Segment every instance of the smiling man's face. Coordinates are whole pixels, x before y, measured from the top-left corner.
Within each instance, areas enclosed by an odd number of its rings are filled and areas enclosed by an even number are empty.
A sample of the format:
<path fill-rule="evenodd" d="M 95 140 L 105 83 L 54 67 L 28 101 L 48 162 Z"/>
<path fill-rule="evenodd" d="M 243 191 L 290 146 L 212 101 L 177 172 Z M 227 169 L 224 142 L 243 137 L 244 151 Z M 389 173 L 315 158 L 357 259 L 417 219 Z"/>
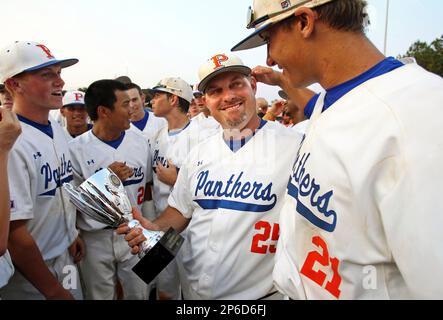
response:
<path fill-rule="evenodd" d="M 62 91 L 64 84 L 65 84 L 61 77 L 61 67 L 58 65 L 53 65 L 36 71 L 23 73 L 16 78 L 20 87 L 19 89 L 23 97 L 26 97 L 28 104 L 31 104 L 37 108 L 52 109 L 58 109 L 62 107 L 62 97 L 63 99 Z"/>
<path fill-rule="evenodd" d="M 237 72 L 227 72 L 219 75 L 210 81 L 205 91 L 205 98 L 206 104 L 210 111 L 212 116 L 221 124 L 224 129 L 244 129 L 256 113 L 256 104 L 255 100 L 256 86 L 256 82 L 254 78 L 249 78 Z"/>

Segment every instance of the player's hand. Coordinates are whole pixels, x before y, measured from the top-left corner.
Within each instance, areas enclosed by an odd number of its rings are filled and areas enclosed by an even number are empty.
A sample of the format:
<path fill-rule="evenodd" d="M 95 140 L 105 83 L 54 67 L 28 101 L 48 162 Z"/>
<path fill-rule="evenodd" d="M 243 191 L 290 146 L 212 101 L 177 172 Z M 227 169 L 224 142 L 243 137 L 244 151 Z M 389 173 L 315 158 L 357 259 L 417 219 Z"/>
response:
<path fill-rule="evenodd" d="M 142 232 L 142 228 L 136 228 L 130 229 L 126 223 L 119 226 L 116 230 L 117 234 L 125 234 L 125 239 L 128 243 L 131 248 L 131 254 L 137 254 L 140 250 L 139 245 L 146 240 Z M 137 220 L 141 223 L 142 227 L 148 230 L 156 231 L 160 231 L 160 228 L 158 226 L 142 216 L 142 215 L 137 208 L 133 207 L 132 212 L 133 218 Z"/>
<path fill-rule="evenodd" d="M 7 152 L 11 150 L 16 140 L 21 133 L 21 126 L 15 114 L 9 110 L 4 109 L 0 107 L 0 152 Z"/>
<path fill-rule="evenodd" d="M 110 169 L 117 175 L 122 182 L 128 179 L 133 173 L 133 169 L 132 169 L 128 166 L 125 163 L 116 161 L 117 162 L 114 162 L 110 165 L 107 167 Z"/>
<path fill-rule="evenodd" d="M 162 182 L 172 187 L 175 183 L 178 175 L 177 168 L 172 162 L 171 160 L 167 160 L 168 164 L 166 167 L 161 164 L 161 162 L 157 161 L 157 165 L 156 172 L 158 179 Z"/>
<path fill-rule="evenodd" d="M 262 66 L 258 66 L 254 68 L 253 67 L 251 74 L 257 81 L 263 83 L 274 86 L 282 86 L 284 78 L 282 73 L 271 68 Z"/>
<path fill-rule="evenodd" d="M 85 256 L 86 250 L 85 244 L 83 240 L 78 236 L 74 242 L 70 245 L 68 249 L 71 256 L 73 257 L 74 263 L 76 263 L 76 264 L 81 261 L 81 259 Z"/>
<path fill-rule="evenodd" d="M 282 113 L 287 104 L 288 103 L 284 100 L 278 100 L 274 102 L 268 112 L 270 112 L 276 117 Z"/>

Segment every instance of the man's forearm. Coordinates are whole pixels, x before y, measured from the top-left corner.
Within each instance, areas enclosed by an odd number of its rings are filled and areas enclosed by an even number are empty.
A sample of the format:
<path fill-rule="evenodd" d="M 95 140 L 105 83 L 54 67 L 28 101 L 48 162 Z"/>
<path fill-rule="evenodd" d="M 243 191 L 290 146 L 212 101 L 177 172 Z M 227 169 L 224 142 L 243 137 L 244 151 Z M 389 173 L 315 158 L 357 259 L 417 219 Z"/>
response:
<path fill-rule="evenodd" d="M 25 221 L 15 221 L 11 223 L 11 227 L 8 247 L 15 266 L 30 283 L 47 298 L 49 299 L 55 296 L 63 289 L 60 284 L 50 271 L 45 263 L 38 247 L 33 238 L 26 229 Z"/>
<path fill-rule="evenodd" d="M 162 213 L 153 223 L 159 226 L 162 231 L 167 231 L 171 226 L 175 230 L 180 233 L 186 228 L 190 220 L 186 218 L 176 209 L 172 207 L 168 206 Z"/>

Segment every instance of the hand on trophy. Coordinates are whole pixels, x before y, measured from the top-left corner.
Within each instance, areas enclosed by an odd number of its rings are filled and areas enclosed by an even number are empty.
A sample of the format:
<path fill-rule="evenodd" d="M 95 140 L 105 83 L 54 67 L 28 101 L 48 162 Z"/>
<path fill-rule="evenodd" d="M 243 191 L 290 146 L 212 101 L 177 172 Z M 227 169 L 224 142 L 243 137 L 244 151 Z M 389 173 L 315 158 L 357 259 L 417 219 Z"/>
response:
<path fill-rule="evenodd" d="M 114 162 L 110 165 L 107 167 L 111 170 L 116 174 L 121 181 L 124 181 L 128 179 L 133 173 L 133 169 L 132 169 L 128 166 L 125 163 L 116 161 L 117 162 Z"/>
<path fill-rule="evenodd" d="M 137 227 L 132 229 L 128 227 L 128 223 L 123 223 L 117 228 L 116 232 L 121 235 L 125 235 L 125 239 L 128 243 L 131 248 L 131 253 L 135 255 L 139 253 L 140 249 L 139 244 L 140 244 L 147 240 L 143 233 L 142 229 Z M 160 227 L 143 217 L 136 207 L 132 207 L 132 211 L 133 219 L 138 220 L 143 228 L 154 231 L 161 231 Z"/>
<path fill-rule="evenodd" d="M 121 234 L 127 233 L 126 237 L 133 253 L 138 253 L 140 260 L 132 269 L 140 278 L 148 284 L 173 260 L 182 244 L 185 239 L 171 227 L 165 232 L 152 223 L 142 217 L 139 211 L 133 209 L 123 184 L 115 172 L 106 168 L 97 172 L 86 180 L 81 185 L 76 187 L 69 183 L 63 184 L 63 189 L 69 194 L 70 200 L 76 207 L 77 209 L 91 218 L 112 228 L 118 228 Z"/>

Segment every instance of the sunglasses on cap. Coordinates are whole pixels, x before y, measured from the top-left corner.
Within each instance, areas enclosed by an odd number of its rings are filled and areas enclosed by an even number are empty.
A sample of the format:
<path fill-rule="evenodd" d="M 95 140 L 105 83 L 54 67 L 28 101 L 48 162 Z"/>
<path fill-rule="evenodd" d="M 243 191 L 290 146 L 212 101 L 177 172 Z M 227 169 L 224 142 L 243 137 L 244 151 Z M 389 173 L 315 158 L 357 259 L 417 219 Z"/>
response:
<path fill-rule="evenodd" d="M 170 90 L 174 92 L 178 92 L 180 93 L 183 91 L 180 89 L 175 88 L 165 85 L 162 84 L 160 85 L 155 86 L 152 90 L 166 89 Z"/>
<path fill-rule="evenodd" d="M 289 6 L 283 10 L 268 14 L 261 17 L 257 18 L 254 17 L 255 13 L 251 6 L 248 8 L 247 17 L 247 26 L 245 26 L 249 29 L 254 28 L 258 25 L 274 17 L 284 13 L 292 9 L 296 6 L 301 6 L 313 0 L 306 0 L 301 2 L 300 2 L 295 5 L 291 6 Z"/>

